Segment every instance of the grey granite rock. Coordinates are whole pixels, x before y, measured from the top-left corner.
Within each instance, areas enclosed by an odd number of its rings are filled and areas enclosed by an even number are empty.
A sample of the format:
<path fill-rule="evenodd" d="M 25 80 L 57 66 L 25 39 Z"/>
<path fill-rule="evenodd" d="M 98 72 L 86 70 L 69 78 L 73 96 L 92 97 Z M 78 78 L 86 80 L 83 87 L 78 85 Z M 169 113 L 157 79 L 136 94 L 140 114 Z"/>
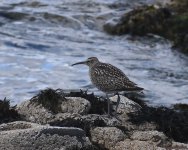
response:
<path fill-rule="evenodd" d="M 155 131 L 137 131 L 133 132 L 133 133 L 130 138 L 133 140 L 146 141 L 153 142 L 154 144 L 154 145 L 162 147 L 170 147 L 172 143 L 171 140 L 164 135 L 164 133 L 154 130 Z"/>
<path fill-rule="evenodd" d="M 43 126 L 26 122 L 13 122 L 6 124 L 0 125 L 0 130 L 1 128 L 0 135 L 0 149 L 3 150 L 54 150 L 67 149 L 65 150 L 80 149 L 84 149 L 88 150 L 93 149 L 93 147 L 89 140 L 86 136 L 84 131 L 82 129 L 69 127 L 57 127 Z"/>
<path fill-rule="evenodd" d="M 97 127 L 93 129 L 92 129 L 90 133 L 91 133 L 91 140 L 94 144 L 98 145 L 101 149 L 114 149 L 115 146 L 117 142 L 123 141 L 126 136 L 121 130 L 115 127 Z"/>
<path fill-rule="evenodd" d="M 146 141 L 133 140 L 127 139 L 123 141 L 121 141 L 114 146 L 116 147 L 112 149 L 114 150 L 157 150 L 157 147 L 152 143 L 150 143 Z"/>
<path fill-rule="evenodd" d="M 141 107 L 140 105 L 129 99 L 121 95 L 120 96 L 120 101 L 117 112 L 120 114 L 130 113 L 133 112 L 140 111 Z M 110 97 L 110 100 L 113 102 L 117 102 L 117 95 L 116 95 L 112 97 Z"/>
<path fill-rule="evenodd" d="M 32 123 L 24 121 L 14 121 L 16 122 L 6 123 L 0 124 L 0 132 L 3 131 L 15 130 L 19 129 L 23 129 L 34 128 L 40 126 L 41 126 L 41 125 L 34 123 Z"/>
<path fill-rule="evenodd" d="M 32 122 L 41 124 L 45 124 L 50 120 L 53 118 L 54 118 L 54 114 L 52 114 L 52 112 L 43 107 L 40 103 L 40 105 L 36 103 L 32 103 L 29 99 L 28 101 L 25 101 L 20 104 L 17 108 L 18 113 L 22 116 L 22 120 L 23 118 L 24 120 Z"/>
<path fill-rule="evenodd" d="M 172 149 L 175 150 L 188 150 L 188 144 L 176 142 L 172 142 Z"/>
<path fill-rule="evenodd" d="M 131 114 L 139 112 L 141 110 L 141 106 L 133 101 L 121 95 L 120 96 L 120 101 L 117 111 L 117 119 L 118 117 L 120 121 L 121 119 L 122 124 L 126 126 L 129 126 L 130 125 L 129 118 L 130 120 L 129 114 Z M 117 95 L 114 95 L 116 96 L 110 97 L 110 99 L 111 101 L 116 103 L 117 101 Z M 114 104 L 113 108 L 115 111 L 115 107 L 116 107 Z"/>
<path fill-rule="evenodd" d="M 67 97 L 67 99 L 66 97 L 67 101 L 63 101 L 61 105 L 62 113 L 77 113 L 83 115 L 88 113 L 90 109 L 91 105 L 89 101 L 83 98 L 77 97 Z"/>
<path fill-rule="evenodd" d="M 46 124 L 47 123 L 54 118 L 55 118 L 57 114 L 52 113 L 51 111 L 45 108 L 40 104 L 34 103 L 29 100 L 21 103 L 17 108 L 18 113 L 21 115 L 23 119 L 29 121 L 42 124 Z M 73 113 L 82 114 L 87 114 L 90 108 L 91 107 L 90 102 L 85 99 L 78 97 L 69 97 L 68 96 L 67 101 L 62 101 L 61 108 L 62 113 Z"/>
<path fill-rule="evenodd" d="M 181 143 L 177 142 L 172 142 L 172 143 L 169 147 L 168 145 L 161 147 L 160 146 L 155 143 L 157 142 L 152 142 L 152 140 L 148 140 L 144 139 L 147 141 L 140 140 L 142 141 L 139 140 L 127 139 L 123 141 L 121 141 L 114 146 L 116 147 L 112 149 L 115 150 L 188 150 L 188 144 Z"/>

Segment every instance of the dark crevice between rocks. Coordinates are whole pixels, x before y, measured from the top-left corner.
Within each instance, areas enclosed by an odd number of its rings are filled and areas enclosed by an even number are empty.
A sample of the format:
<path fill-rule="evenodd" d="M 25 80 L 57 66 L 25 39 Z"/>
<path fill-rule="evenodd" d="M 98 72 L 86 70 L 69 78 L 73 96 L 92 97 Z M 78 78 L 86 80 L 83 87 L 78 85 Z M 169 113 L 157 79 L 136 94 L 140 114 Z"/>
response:
<path fill-rule="evenodd" d="M 173 109 L 165 107 L 159 107 L 157 108 L 145 106 L 146 107 L 143 107 L 141 112 L 135 115 L 136 114 L 129 114 L 130 120 L 132 122 L 135 124 L 141 124 L 145 122 L 152 122 L 156 123 L 158 130 L 164 132 L 166 135 L 167 136 L 179 142 L 188 142 L 188 110 L 184 110 L 184 111 L 181 110 L 177 111 Z"/>
<path fill-rule="evenodd" d="M 5 97 L 4 100 L 0 100 L 0 124 L 3 123 L 7 123 L 12 121 L 16 121 L 21 119 L 19 115 L 15 109 L 16 106 L 11 107 L 10 104 L 10 100 L 7 100 Z"/>
<path fill-rule="evenodd" d="M 62 101 L 66 101 L 67 100 L 64 95 L 61 89 L 57 89 L 55 90 L 50 88 L 46 88 L 48 89 L 42 90 L 37 94 L 37 95 L 30 99 L 31 103 L 35 103 L 42 104 L 42 106 L 51 111 L 54 113 L 58 113 L 61 112 L 61 105 L 60 105 Z"/>
<path fill-rule="evenodd" d="M 93 121 L 86 118 L 85 119 L 83 118 L 79 118 L 75 119 L 75 120 L 71 118 L 66 118 L 68 119 L 65 119 L 61 121 L 57 121 L 50 123 L 48 123 L 52 126 L 68 127 L 75 127 L 83 129 L 86 133 L 86 136 L 91 137 L 90 133 L 90 129 L 94 127 L 103 127 L 107 126 L 103 119 L 99 119 L 101 118 L 97 119 L 93 120 Z"/>

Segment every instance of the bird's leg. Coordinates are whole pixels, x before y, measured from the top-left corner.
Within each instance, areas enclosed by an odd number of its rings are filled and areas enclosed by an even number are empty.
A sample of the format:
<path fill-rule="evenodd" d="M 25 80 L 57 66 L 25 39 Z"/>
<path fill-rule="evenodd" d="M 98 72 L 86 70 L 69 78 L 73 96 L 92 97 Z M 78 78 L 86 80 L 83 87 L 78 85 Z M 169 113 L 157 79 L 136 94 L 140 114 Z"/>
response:
<path fill-rule="evenodd" d="M 117 100 L 116 109 L 116 113 L 117 115 L 117 111 L 120 101 L 120 97 L 118 92 L 117 91 L 117 96 L 118 96 Z"/>
<path fill-rule="evenodd" d="M 110 117 L 110 100 L 108 94 L 106 94 L 108 105 L 108 117 Z"/>

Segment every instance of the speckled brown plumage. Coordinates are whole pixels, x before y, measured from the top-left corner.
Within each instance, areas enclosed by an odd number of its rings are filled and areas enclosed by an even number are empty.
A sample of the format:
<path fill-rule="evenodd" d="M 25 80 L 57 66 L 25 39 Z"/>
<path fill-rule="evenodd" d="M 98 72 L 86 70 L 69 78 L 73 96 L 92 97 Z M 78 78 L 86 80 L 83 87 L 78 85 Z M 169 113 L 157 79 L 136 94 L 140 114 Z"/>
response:
<path fill-rule="evenodd" d="M 135 83 L 129 80 L 128 78 L 121 70 L 114 66 L 110 64 L 98 62 L 94 66 L 90 67 L 89 72 L 92 83 L 99 89 L 104 92 L 108 93 L 112 93 L 122 91 L 132 91 L 143 90 L 143 88 L 138 87 Z"/>

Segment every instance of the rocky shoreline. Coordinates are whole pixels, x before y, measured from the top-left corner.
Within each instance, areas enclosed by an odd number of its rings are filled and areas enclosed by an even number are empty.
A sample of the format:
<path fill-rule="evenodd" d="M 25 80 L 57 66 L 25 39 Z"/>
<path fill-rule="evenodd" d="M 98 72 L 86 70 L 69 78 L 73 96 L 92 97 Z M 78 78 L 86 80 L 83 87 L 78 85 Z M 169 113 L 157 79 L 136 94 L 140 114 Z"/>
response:
<path fill-rule="evenodd" d="M 103 98 L 94 96 L 93 94 L 89 94 L 85 91 L 65 93 L 60 89 L 55 90 L 51 89 L 47 89 L 42 91 L 31 99 L 23 102 L 19 106 L 10 107 L 8 100 L 0 100 L 0 117 L 1 121 L 0 128 L 0 133 L 1 137 L 0 142 L 0 149 L 9 150 L 28 150 L 32 149 L 59 150 L 68 150 L 81 149 L 86 150 L 92 149 L 96 150 L 101 149 L 117 150 L 124 149 L 131 149 L 135 150 L 144 149 L 148 149 L 153 150 L 160 149 L 164 150 L 169 149 L 179 149 L 183 150 L 188 149 L 188 136 L 188 131 L 187 127 L 188 123 L 188 109 L 178 110 L 162 107 L 157 108 L 149 107 L 142 101 L 132 97 L 131 100 L 121 95 L 121 102 L 116 116 L 112 111 L 112 117 L 108 118 L 106 114 L 107 110 L 107 101 Z M 111 109 L 114 110 L 116 102 L 116 95 L 111 98 Z M 186 108 L 184 104 L 182 108 Z"/>
<path fill-rule="evenodd" d="M 141 6 L 132 10 L 127 13 L 126 13 L 117 21 L 111 21 L 107 22 L 104 26 L 104 30 L 108 33 L 114 35 L 130 34 L 135 35 L 143 36 L 149 34 L 155 34 L 166 38 L 172 41 L 174 46 L 182 52 L 186 54 L 188 54 L 188 27 L 187 29 L 188 23 L 188 1 L 186 0 L 166 0 L 164 1 L 163 1 L 157 5 L 147 5 Z"/>

